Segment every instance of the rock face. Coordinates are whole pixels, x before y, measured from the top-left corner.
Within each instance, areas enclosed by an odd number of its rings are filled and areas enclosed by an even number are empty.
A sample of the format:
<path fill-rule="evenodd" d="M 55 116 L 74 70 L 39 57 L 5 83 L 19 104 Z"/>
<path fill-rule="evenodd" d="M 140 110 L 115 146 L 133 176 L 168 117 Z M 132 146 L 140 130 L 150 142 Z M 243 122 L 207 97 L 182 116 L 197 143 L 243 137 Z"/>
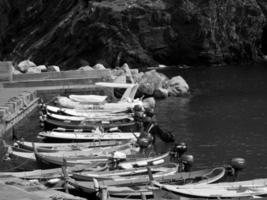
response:
<path fill-rule="evenodd" d="M 266 51 L 267 29 L 265 24 L 266 6 L 266 0 L 155 0 L 94 0 L 90 1 L 82 0 L 61 0 L 57 1 L 37 0 L 18 1 L 14 0 L 0 0 L 0 60 L 9 59 L 17 62 L 28 58 L 38 64 L 61 66 L 63 70 L 74 69 L 74 66 L 94 65 L 98 63 L 111 67 L 121 66 L 125 61 L 132 67 L 156 66 L 160 63 L 168 65 L 202 63 L 214 64 L 226 62 L 245 61 L 255 60 L 261 51 Z"/>
<path fill-rule="evenodd" d="M 261 49 L 263 54 L 266 55 L 267 55 L 267 1 L 265 0 L 257 0 L 257 1 L 263 12 L 265 16 L 265 20 L 266 18 L 265 22 L 266 22 L 264 27 L 263 30 L 262 39 L 261 41 L 262 49 Z"/>

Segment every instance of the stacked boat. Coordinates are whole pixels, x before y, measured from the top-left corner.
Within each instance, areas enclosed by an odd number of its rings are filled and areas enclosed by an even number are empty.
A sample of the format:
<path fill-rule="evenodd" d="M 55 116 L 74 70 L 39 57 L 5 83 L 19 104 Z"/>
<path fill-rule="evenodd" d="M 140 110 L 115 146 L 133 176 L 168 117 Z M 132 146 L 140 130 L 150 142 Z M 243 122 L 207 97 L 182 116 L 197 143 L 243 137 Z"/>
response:
<path fill-rule="evenodd" d="M 66 189 L 75 189 L 88 194 L 93 194 L 101 199 L 151 199 L 230 199 L 234 200 L 241 199 L 263 199 L 267 194 L 267 179 L 257 179 L 249 181 L 216 183 L 235 178 L 238 173 L 245 165 L 245 160 L 240 158 L 233 159 L 230 165 L 200 170 L 192 171 L 193 156 L 186 154 L 188 146 L 184 143 L 177 143 L 168 152 L 157 154 L 150 149 L 155 135 L 152 131 L 154 126 L 151 116 L 144 107 L 143 102 L 134 98 L 139 85 L 134 84 L 98 83 L 97 85 L 105 87 L 115 87 L 126 88 L 122 98 L 117 102 L 107 102 L 107 96 L 97 95 L 70 95 L 66 97 L 59 96 L 51 105 L 42 103 L 40 106 L 41 112 L 40 120 L 45 130 L 37 134 L 44 141 L 40 142 L 31 142 L 19 140 L 12 146 L 5 144 L 7 150 L 6 157 L 18 162 L 18 167 L 34 171 L 6 172 L 0 172 L 0 177 L 13 176 L 26 179 L 37 179 L 51 185 L 60 185 Z"/>

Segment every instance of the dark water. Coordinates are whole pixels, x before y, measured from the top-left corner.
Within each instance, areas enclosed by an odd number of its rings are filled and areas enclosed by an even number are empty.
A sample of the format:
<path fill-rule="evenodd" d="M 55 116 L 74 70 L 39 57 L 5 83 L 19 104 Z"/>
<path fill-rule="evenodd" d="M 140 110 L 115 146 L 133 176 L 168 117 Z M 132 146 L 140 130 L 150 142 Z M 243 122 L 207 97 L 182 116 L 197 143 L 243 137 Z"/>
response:
<path fill-rule="evenodd" d="M 189 147 L 188 153 L 194 155 L 195 159 L 195 168 L 202 168 L 221 165 L 228 162 L 232 157 L 242 157 L 246 159 L 247 163 L 247 167 L 240 175 L 240 179 L 267 177 L 267 66 L 260 65 L 256 66 L 251 66 L 201 69 L 177 71 L 178 70 L 167 70 L 163 72 L 167 75 L 181 74 L 188 83 L 192 90 L 192 94 L 190 97 L 170 98 L 157 102 L 157 118 L 161 126 L 173 130 L 177 141 L 183 141 L 187 143 Z"/>
<path fill-rule="evenodd" d="M 194 169 L 197 169 L 216 166 L 224 164 L 234 157 L 242 157 L 246 159 L 247 163 L 247 167 L 240 175 L 241 180 L 252 178 L 267 177 L 267 66 L 261 65 L 255 66 L 230 67 L 216 68 L 205 68 L 181 70 L 174 68 L 167 69 L 162 72 L 169 76 L 182 75 L 188 83 L 191 89 L 192 94 L 188 97 L 169 98 L 165 100 L 157 101 L 157 118 L 160 125 L 165 128 L 173 131 L 175 135 L 176 140 L 186 142 L 189 147 L 188 153 L 193 154 L 195 158 L 195 162 Z M 16 129 L 17 135 L 33 140 L 38 131 L 38 120 L 36 114 L 27 119 L 24 124 Z M 161 151 L 165 151 L 171 146 L 158 141 L 157 150 Z M 2 161 L 0 167 L 6 169 L 13 167 Z"/>

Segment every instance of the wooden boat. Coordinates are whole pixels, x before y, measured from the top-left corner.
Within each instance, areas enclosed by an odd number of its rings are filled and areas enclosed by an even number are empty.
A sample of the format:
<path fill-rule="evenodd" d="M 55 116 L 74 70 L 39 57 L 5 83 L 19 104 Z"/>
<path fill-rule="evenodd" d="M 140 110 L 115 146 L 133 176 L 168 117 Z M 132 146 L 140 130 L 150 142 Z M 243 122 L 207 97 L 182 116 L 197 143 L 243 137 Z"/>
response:
<path fill-rule="evenodd" d="M 193 199 L 191 198 L 198 199 L 244 199 L 259 198 L 267 195 L 267 179 L 254 179 L 254 180 L 235 182 L 228 182 L 213 184 L 193 184 L 182 186 L 163 184 L 153 181 L 153 185 L 161 189 L 154 191 L 157 198 L 168 195 L 172 199 L 182 199 L 180 198 Z"/>
<path fill-rule="evenodd" d="M 100 104 L 105 102 L 107 98 L 107 96 L 101 95 L 69 95 L 69 98 L 74 101 L 81 103 L 90 104 Z"/>
<path fill-rule="evenodd" d="M 111 112 L 100 110 L 95 110 L 97 111 L 92 110 L 76 109 L 67 108 L 55 106 L 54 105 L 50 105 L 42 104 L 43 109 L 47 111 L 48 112 L 52 113 L 63 114 L 73 116 L 83 116 L 85 117 L 89 115 L 89 116 L 94 115 L 110 115 L 115 114 L 113 115 L 127 113 L 129 112 Z"/>
<path fill-rule="evenodd" d="M 128 169 L 131 168 L 145 166 L 151 163 L 155 163 L 153 164 L 155 165 L 159 163 L 162 163 L 162 159 L 167 157 L 168 155 L 169 154 L 165 154 L 157 156 L 144 158 L 142 155 L 136 154 L 136 152 L 132 152 L 131 151 L 127 152 L 123 152 L 125 156 L 126 153 L 127 155 L 124 159 L 120 159 L 120 161 L 116 167 L 116 168 L 120 168 L 125 169 L 126 165 Z M 114 158 L 114 153 L 113 155 L 105 156 L 98 156 L 94 157 L 90 156 L 72 157 L 65 157 L 66 163 L 67 166 L 82 165 L 84 164 L 101 163 L 111 162 Z M 45 164 L 44 167 L 46 167 L 45 165 L 50 164 L 48 165 L 62 166 L 63 164 L 63 157 L 59 157 L 44 155 L 41 153 L 35 153 L 36 158 L 38 159 L 39 163 L 44 164 Z M 145 160 L 150 161 L 148 162 L 144 162 Z"/>
<path fill-rule="evenodd" d="M 136 130 L 137 128 L 137 126 L 135 122 L 133 121 L 125 122 L 115 121 L 111 122 L 107 121 L 96 122 L 80 121 L 71 121 L 67 120 L 65 121 L 53 119 L 46 118 L 48 119 L 44 119 L 43 125 L 45 130 L 51 130 L 60 127 L 68 129 L 83 129 L 92 130 L 99 126 L 100 126 L 105 130 L 109 130 L 109 129 L 118 127 L 121 131 L 129 131 Z"/>
<path fill-rule="evenodd" d="M 113 121 L 132 121 L 134 120 L 131 114 L 94 114 L 96 113 L 89 115 L 89 114 L 86 116 L 72 116 L 56 114 L 48 112 L 47 111 L 46 116 L 48 118 L 57 120 L 75 122 L 81 122 L 85 121 L 92 122 L 103 122 L 101 121 L 109 122 L 109 123 Z"/>
<path fill-rule="evenodd" d="M 120 169 L 108 171 L 96 172 L 81 172 L 73 174 L 73 178 L 77 180 L 93 181 L 92 180 L 94 177 L 98 180 L 109 180 L 118 181 L 127 180 L 127 181 L 136 179 L 141 180 L 139 179 L 144 178 L 144 176 L 147 172 L 147 167 L 138 167 L 140 168 L 126 169 Z M 177 172 L 178 168 L 178 164 L 173 163 L 169 163 L 167 164 L 152 166 L 151 167 L 151 172 L 153 173 L 154 177 L 161 177 L 169 175 L 171 175 Z M 146 175 L 145 175 L 146 178 L 148 176 Z"/>
<path fill-rule="evenodd" d="M 121 180 L 101 180 L 95 179 L 92 181 L 79 181 L 72 179 L 69 180 L 69 184 L 84 191 L 89 193 L 96 192 L 99 188 L 103 187 L 107 187 L 109 195 L 119 197 L 125 197 L 140 198 L 142 194 L 146 196 L 153 196 L 153 193 L 148 186 L 150 185 L 150 181 L 148 175 L 143 175 L 143 177 L 136 176 L 140 178 L 134 179 L 130 179 L 132 178 Z M 183 172 L 165 176 L 155 176 L 155 180 L 159 182 L 174 182 L 182 185 L 194 182 L 197 184 L 204 184 L 215 182 L 219 180 L 225 176 L 225 167 L 217 167 L 219 168 L 212 169 L 202 170 L 190 172 Z"/>
<path fill-rule="evenodd" d="M 41 132 L 37 135 L 46 138 L 61 139 L 65 140 L 80 141 L 95 141 L 114 140 L 136 140 L 136 138 L 140 136 L 140 133 L 138 132 L 107 132 L 103 133 L 98 131 L 92 132 L 65 132 L 51 131 L 47 131 L 45 132 Z"/>
<path fill-rule="evenodd" d="M 126 88 L 126 90 L 119 102 L 114 103 L 94 104 L 83 104 L 73 101 L 70 99 L 66 97 L 61 97 L 57 98 L 57 102 L 60 106 L 68 108 L 78 109 L 95 110 L 102 110 L 112 112 L 125 112 L 130 109 L 131 109 L 136 105 L 138 105 L 143 106 L 142 102 L 138 99 L 134 99 L 134 97 L 136 93 L 139 86 L 138 84 L 129 84 L 113 83 L 109 83 L 100 82 L 95 84 L 97 85 L 105 87 L 109 87 L 116 88 L 114 87 L 122 88 Z"/>
<path fill-rule="evenodd" d="M 108 157 L 112 155 L 113 155 L 114 152 L 118 151 L 126 154 L 127 155 L 135 152 L 139 152 L 140 148 L 131 143 L 126 143 L 124 144 L 111 147 L 102 147 L 90 148 L 82 150 L 65 151 L 53 152 L 38 152 L 35 148 L 35 153 L 44 157 L 57 157 L 66 158 L 64 157 L 70 158 L 75 157 L 73 158 L 84 157 L 91 157 L 104 156 Z M 23 150 L 25 149 L 20 149 L 15 147 L 11 147 L 13 151 L 9 151 L 10 154 L 13 154 L 19 157 L 23 157 L 31 160 L 35 160 L 35 157 L 34 152 Z"/>
<path fill-rule="evenodd" d="M 161 164 L 168 158 L 169 154 L 169 152 L 166 152 L 166 153 L 159 155 L 140 158 L 132 160 L 130 160 L 127 162 L 122 162 L 118 164 L 118 167 L 122 169 L 130 169 L 134 167 L 140 167 L 147 166 L 152 164 L 153 165 Z"/>
<path fill-rule="evenodd" d="M 41 170 L 41 169 L 31 171 L 11 172 L 0 172 L 0 178 L 15 177 L 26 179 L 40 179 L 45 180 L 55 178 L 59 178 L 63 177 L 62 168 L 54 168 L 52 169 Z M 67 166 L 66 170 L 69 176 L 72 176 L 73 173 L 77 173 L 82 171 L 86 172 L 87 171 L 94 171 L 96 172 L 105 170 L 109 167 L 107 165 L 101 166 L 91 167 L 84 165 L 76 165 L 78 166 L 68 167 Z"/>
<path fill-rule="evenodd" d="M 103 147 L 108 147 L 120 145 L 125 143 L 128 142 L 127 140 L 123 141 L 115 141 L 109 140 L 111 141 L 104 141 L 84 142 L 79 142 L 69 143 L 42 143 L 34 142 L 20 141 L 16 141 L 13 146 L 17 146 L 20 148 L 31 151 L 34 151 L 34 147 L 36 148 L 38 152 L 48 152 L 67 151 L 80 150 L 88 148 Z"/>

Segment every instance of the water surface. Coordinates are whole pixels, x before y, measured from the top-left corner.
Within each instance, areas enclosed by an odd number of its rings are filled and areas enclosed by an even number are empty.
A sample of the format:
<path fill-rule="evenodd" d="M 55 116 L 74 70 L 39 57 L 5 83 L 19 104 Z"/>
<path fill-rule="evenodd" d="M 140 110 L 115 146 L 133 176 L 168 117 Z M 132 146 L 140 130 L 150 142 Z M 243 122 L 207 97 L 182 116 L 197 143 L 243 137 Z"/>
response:
<path fill-rule="evenodd" d="M 188 153 L 193 154 L 195 158 L 195 168 L 202 168 L 216 166 L 224 164 L 234 157 L 242 157 L 246 159 L 247 163 L 247 167 L 240 176 L 240 179 L 267 177 L 267 75 L 267 68 L 263 66 L 256 66 L 230 67 L 221 68 L 191 69 L 180 71 L 176 69 L 170 69 L 163 72 L 167 75 L 171 75 L 178 74 L 183 76 L 190 86 L 192 91 L 192 95 L 188 97 L 170 98 L 157 102 L 157 119 L 162 127 L 172 130 L 175 135 L 176 141 L 182 141 L 187 143 L 189 147 Z M 166 145 L 161 145 L 161 148 L 166 148 Z"/>

